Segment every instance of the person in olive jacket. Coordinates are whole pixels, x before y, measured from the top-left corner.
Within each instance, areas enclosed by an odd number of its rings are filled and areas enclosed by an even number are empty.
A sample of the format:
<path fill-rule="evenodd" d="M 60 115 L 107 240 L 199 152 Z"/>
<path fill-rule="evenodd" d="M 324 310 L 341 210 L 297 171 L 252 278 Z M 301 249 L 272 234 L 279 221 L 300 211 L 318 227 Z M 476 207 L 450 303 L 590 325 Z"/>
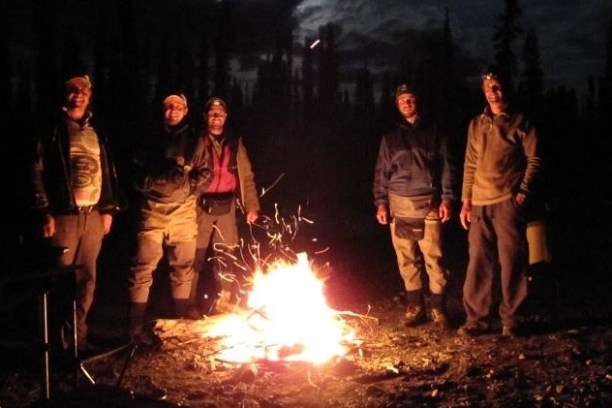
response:
<path fill-rule="evenodd" d="M 135 343 L 151 343 L 155 340 L 150 331 L 147 307 L 155 272 L 166 250 L 169 269 L 171 294 L 176 317 L 186 317 L 193 276 L 193 267 L 196 245 L 196 186 L 209 180 L 209 171 L 202 166 L 206 164 L 202 142 L 188 121 L 188 106 L 186 97 L 180 92 L 166 94 L 161 102 L 161 118 L 148 135 L 147 140 L 134 158 L 134 173 L 137 196 L 138 215 L 135 252 L 131 258 L 129 278 L 130 312 L 129 335 Z"/>

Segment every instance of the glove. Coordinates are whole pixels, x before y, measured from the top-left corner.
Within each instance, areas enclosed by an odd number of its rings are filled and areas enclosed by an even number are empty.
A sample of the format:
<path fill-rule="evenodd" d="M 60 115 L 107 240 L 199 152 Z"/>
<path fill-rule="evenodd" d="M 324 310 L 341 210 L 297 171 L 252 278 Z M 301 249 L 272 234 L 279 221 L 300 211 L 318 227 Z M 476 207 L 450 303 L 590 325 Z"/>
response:
<path fill-rule="evenodd" d="M 177 165 L 170 168 L 168 174 L 168 180 L 170 180 L 174 183 L 177 184 L 181 183 L 184 179 L 185 175 L 185 170 L 183 166 L 179 166 Z"/>
<path fill-rule="evenodd" d="M 192 169 L 189 173 L 189 178 L 190 184 L 193 188 L 204 185 L 209 184 L 212 180 L 212 173 L 210 169 L 203 167 L 197 168 Z"/>

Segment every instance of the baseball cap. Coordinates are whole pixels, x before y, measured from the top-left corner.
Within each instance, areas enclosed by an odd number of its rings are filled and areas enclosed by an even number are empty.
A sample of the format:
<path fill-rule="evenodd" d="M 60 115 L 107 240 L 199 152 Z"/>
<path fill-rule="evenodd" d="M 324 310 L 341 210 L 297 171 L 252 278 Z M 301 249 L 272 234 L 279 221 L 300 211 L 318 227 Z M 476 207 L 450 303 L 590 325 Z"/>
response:
<path fill-rule="evenodd" d="M 166 97 L 163 101 L 162 104 L 165 106 L 174 103 L 182 104 L 185 107 L 187 107 L 187 100 L 184 94 L 180 93 L 178 94 L 171 94 L 167 96 Z"/>
<path fill-rule="evenodd" d="M 83 88 L 87 88 L 91 89 L 92 87 L 92 83 L 90 78 L 89 75 L 77 75 L 79 76 L 74 76 L 65 81 L 65 88 L 68 89 L 78 88 L 77 89 Z"/>
<path fill-rule="evenodd" d="M 208 112 L 213 106 L 221 106 L 227 113 L 227 108 L 226 104 L 224 100 L 218 97 L 211 97 L 206 103 L 204 107 L 204 112 Z"/>
<path fill-rule="evenodd" d="M 395 96 L 396 100 L 400 95 L 405 94 L 409 94 L 416 95 L 415 91 L 412 87 L 407 84 L 403 83 L 404 84 L 400 84 L 396 89 Z"/>

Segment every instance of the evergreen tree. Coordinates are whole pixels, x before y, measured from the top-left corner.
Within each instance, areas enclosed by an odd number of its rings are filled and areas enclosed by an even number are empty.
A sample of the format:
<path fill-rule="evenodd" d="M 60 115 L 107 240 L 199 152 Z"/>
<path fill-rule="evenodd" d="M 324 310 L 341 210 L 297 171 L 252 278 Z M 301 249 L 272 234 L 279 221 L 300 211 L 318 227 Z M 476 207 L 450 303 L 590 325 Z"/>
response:
<path fill-rule="evenodd" d="M 195 61 L 190 50 L 188 49 L 186 40 L 181 32 L 181 34 L 178 39 L 177 45 L 178 49 L 176 55 L 176 79 L 178 88 L 184 91 L 189 101 L 193 101 L 195 93 L 195 74 L 196 70 L 195 65 Z"/>
<path fill-rule="evenodd" d="M 303 49 L 302 72 L 302 100 L 307 112 L 309 111 L 314 98 L 314 74 L 312 44 L 314 44 L 313 39 L 306 37 Z"/>
<path fill-rule="evenodd" d="M 217 36 L 214 40 L 215 59 L 213 77 L 214 82 L 213 93 L 218 96 L 226 98 L 229 94 L 230 90 L 230 76 L 231 68 L 230 64 L 231 56 L 231 46 L 233 38 L 234 27 L 233 26 L 231 0 L 223 0 L 220 6 L 218 20 L 219 22 Z"/>
<path fill-rule="evenodd" d="M 536 117 L 539 117 L 539 108 L 541 108 L 544 91 L 544 75 L 541 66 L 540 54 L 537 36 L 535 29 L 531 29 L 526 36 L 523 54 L 524 70 L 521 83 L 519 85 L 519 93 L 522 101 L 526 109 Z"/>
<path fill-rule="evenodd" d="M 32 95 L 33 99 L 34 110 L 41 115 L 49 115 L 57 106 L 62 87 L 61 80 L 61 76 L 58 69 L 58 63 L 57 56 L 61 54 L 58 49 L 58 40 L 56 34 L 59 31 L 56 25 L 57 19 L 55 13 L 57 6 L 55 2 L 51 0 L 42 0 L 35 4 L 33 28 L 37 43 L 35 45 L 36 52 L 35 65 L 35 76 L 34 81 L 37 87 L 37 93 Z"/>
<path fill-rule="evenodd" d="M 609 113 L 612 109 L 612 19 L 608 24 L 608 29 L 606 42 L 604 75 L 600 83 L 600 94 L 599 99 L 600 111 L 604 113 L 604 117 L 607 117 L 609 121 L 611 120 Z"/>
<path fill-rule="evenodd" d="M 7 29 L 2 17 L 0 17 L 3 20 L 0 20 L 0 98 L 5 106 L 12 107 L 13 96 L 11 84 L 11 76 L 12 78 L 11 68 L 9 62 L 9 57 Z M 11 117 L 9 109 L 2 109 L 0 115 L 0 120 L 4 123 L 8 123 L 7 118 Z M 0 5 L 0 14 L 6 16 L 7 11 Z"/>
<path fill-rule="evenodd" d="M 332 24 L 329 24 L 319 29 L 319 37 L 322 41 L 317 48 L 319 57 L 318 60 L 318 99 L 320 103 L 327 106 L 334 105 L 338 102 L 339 76 L 339 64 L 337 51 L 336 38 L 338 27 Z"/>
<path fill-rule="evenodd" d="M 382 76 L 380 97 L 379 104 L 380 109 L 379 118 L 379 122 L 384 126 L 388 126 L 397 117 L 397 113 L 394 94 L 395 86 L 392 82 L 390 71 L 385 71 Z"/>
<path fill-rule="evenodd" d="M 209 62 L 210 52 L 207 32 L 203 29 L 199 44 L 199 51 L 196 64 L 198 68 L 196 77 L 197 89 L 194 97 L 196 101 L 202 101 L 208 98 L 209 92 L 209 79 L 210 75 Z"/>
<path fill-rule="evenodd" d="M 450 25 L 450 13 L 448 7 L 446 7 L 444 20 L 442 40 L 442 50 L 441 63 L 439 68 L 440 72 L 438 104 L 437 112 L 438 116 L 438 122 L 447 130 L 450 126 L 452 113 L 453 103 L 456 88 L 455 83 L 455 75 L 454 47 Z"/>
<path fill-rule="evenodd" d="M 373 81 L 371 73 L 367 66 L 365 66 L 357 72 L 357 77 L 355 95 L 355 112 L 357 116 L 365 115 L 367 116 L 371 116 L 375 113 L 374 98 Z"/>
<path fill-rule="evenodd" d="M 499 18 L 499 23 L 494 26 L 494 33 L 493 38 L 495 54 L 495 64 L 500 76 L 505 83 L 508 91 L 514 91 L 514 84 L 513 77 L 518 71 L 518 64 L 513 49 L 513 42 L 522 34 L 522 29 L 519 22 L 522 12 L 517 0 L 505 0 L 505 10 Z"/>

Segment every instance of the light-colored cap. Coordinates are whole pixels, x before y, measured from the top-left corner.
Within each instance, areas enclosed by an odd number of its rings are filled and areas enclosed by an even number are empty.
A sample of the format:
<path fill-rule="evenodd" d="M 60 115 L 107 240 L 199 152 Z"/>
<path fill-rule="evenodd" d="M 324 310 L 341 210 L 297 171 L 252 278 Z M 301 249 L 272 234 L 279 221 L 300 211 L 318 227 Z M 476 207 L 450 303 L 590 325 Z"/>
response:
<path fill-rule="evenodd" d="M 187 107 L 187 101 L 186 97 L 182 94 L 170 94 L 172 95 L 168 95 L 163 101 L 164 106 L 175 103 L 181 104 L 185 107 Z"/>
<path fill-rule="evenodd" d="M 92 83 L 90 79 L 89 75 L 81 75 L 79 76 L 75 76 L 69 79 L 65 82 L 65 85 L 66 89 L 76 88 L 80 89 L 81 88 L 87 88 L 91 89 L 92 87 Z"/>

